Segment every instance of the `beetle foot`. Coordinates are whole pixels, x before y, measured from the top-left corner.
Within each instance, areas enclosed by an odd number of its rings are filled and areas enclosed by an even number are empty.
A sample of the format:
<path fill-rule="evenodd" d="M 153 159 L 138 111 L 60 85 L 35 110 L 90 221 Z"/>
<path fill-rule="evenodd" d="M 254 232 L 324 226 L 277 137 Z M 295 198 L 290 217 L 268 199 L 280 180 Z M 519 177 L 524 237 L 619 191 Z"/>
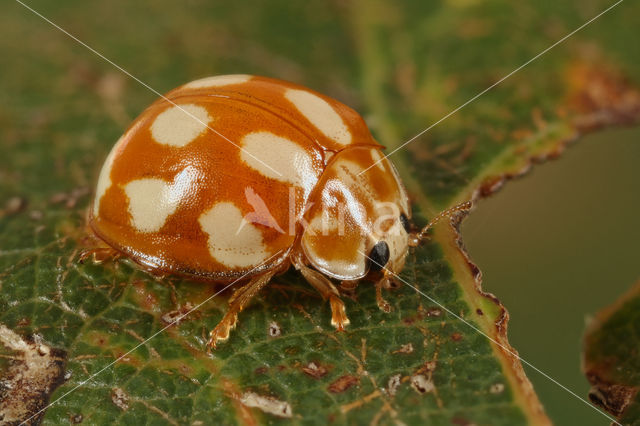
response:
<path fill-rule="evenodd" d="M 329 298 L 332 314 L 331 324 L 339 331 L 344 331 L 345 326 L 347 326 L 350 322 L 346 314 L 344 302 L 337 296 L 331 295 Z"/>
<path fill-rule="evenodd" d="M 379 309 L 386 313 L 391 312 L 391 305 L 383 298 L 382 293 L 382 288 L 388 289 L 392 287 L 392 281 L 386 273 L 383 278 L 376 282 L 375 286 L 376 296 L 376 301 Z"/>
<path fill-rule="evenodd" d="M 376 298 L 377 306 L 378 306 L 380 310 L 386 313 L 390 313 L 392 309 L 391 310 L 391 305 L 384 299 L 381 293 L 381 288 L 378 286 L 376 286 Z"/>
<path fill-rule="evenodd" d="M 230 332 L 235 326 L 237 322 L 237 313 L 227 312 L 223 318 L 214 329 L 210 332 L 210 336 L 207 345 L 210 350 L 216 348 L 218 342 L 222 342 L 227 341 L 230 335 Z"/>
<path fill-rule="evenodd" d="M 236 326 L 238 315 L 248 303 L 259 291 L 263 287 L 268 283 L 276 272 L 276 270 L 271 270 L 259 275 L 255 276 L 246 284 L 235 291 L 229 301 L 229 306 L 228 310 L 218 325 L 210 332 L 210 336 L 208 344 L 209 349 L 215 348 L 217 343 L 221 341 L 226 341 L 229 337 L 230 331 Z"/>

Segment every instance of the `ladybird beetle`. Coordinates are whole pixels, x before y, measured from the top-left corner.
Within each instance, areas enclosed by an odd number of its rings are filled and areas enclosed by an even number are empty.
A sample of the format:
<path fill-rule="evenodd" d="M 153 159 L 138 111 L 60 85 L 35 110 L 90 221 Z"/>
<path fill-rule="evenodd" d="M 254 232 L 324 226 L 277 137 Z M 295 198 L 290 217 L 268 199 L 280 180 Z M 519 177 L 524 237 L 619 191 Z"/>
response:
<path fill-rule="evenodd" d="M 389 308 L 380 292 L 403 267 L 409 245 L 422 239 L 426 230 L 414 235 L 410 231 L 411 212 L 407 194 L 393 165 L 384 156 L 360 115 L 342 103 L 303 87 L 275 79 L 246 75 L 223 75 L 196 80 L 176 88 L 149 106 L 115 144 L 102 167 L 89 217 L 89 228 L 114 252 L 128 257 L 154 274 L 175 274 L 211 282 L 231 282 L 246 277 L 246 283 L 232 294 L 226 315 L 210 334 L 209 346 L 227 339 L 244 305 L 277 274 L 293 266 L 330 303 L 333 326 L 342 331 L 349 321 L 333 278 L 353 287 L 361 278 L 374 276 L 378 306 L 387 312 Z"/>

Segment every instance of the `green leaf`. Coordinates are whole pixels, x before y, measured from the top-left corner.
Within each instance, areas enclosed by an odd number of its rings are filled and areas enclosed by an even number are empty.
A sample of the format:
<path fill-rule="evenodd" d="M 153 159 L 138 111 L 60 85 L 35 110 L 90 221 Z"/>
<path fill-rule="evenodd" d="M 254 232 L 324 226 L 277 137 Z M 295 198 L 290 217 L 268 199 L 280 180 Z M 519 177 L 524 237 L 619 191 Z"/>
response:
<path fill-rule="evenodd" d="M 637 283 L 631 290 L 611 306 L 598 313 L 590 322 L 585 335 L 583 369 L 587 378 L 592 386 L 589 396 L 592 401 L 614 415 L 622 425 L 640 425 L 640 354 L 637 350 L 640 346 L 640 283 Z"/>
<path fill-rule="evenodd" d="M 7 422 L 44 409 L 47 399 L 57 402 L 38 416 L 47 424 L 74 422 L 142 424 L 277 423 L 288 417 L 305 424 L 380 422 L 414 424 L 545 424 L 549 422 L 506 338 L 508 314 L 495 297 L 481 292 L 479 272 L 466 255 L 456 229 L 444 223 L 436 228 L 431 242 L 412 252 L 401 277 L 428 295 L 423 297 L 407 285 L 389 292 L 390 315 L 378 311 L 372 287 L 365 283 L 346 302 L 351 324 L 345 333 L 336 333 L 329 324 L 329 307 L 292 271 L 278 278 L 241 314 L 238 329 L 210 356 L 205 351 L 206 334 L 224 315 L 228 293 L 213 298 L 180 323 L 160 333 L 170 319 L 207 299 L 219 288 L 177 279 L 155 280 L 125 261 L 95 265 L 76 261 L 86 243 L 85 214 L 101 163 L 119 134 L 156 96 L 16 3 L 4 6 L 0 52 L 6 60 L 0 71 L 0 121 L 2 128 L 0 167 L 0 328 L 2 390 L 0 408 Z M 247 5 L 178 2 L 66 2 L 55 6 L 42 1 L 29 2 L 34 8 L 162 93 L 197 76 L 240 72 L 269 75 L 297 81 L 339 99 L 362 112 L 380 142 L 392 149 L 461 105 L 610 5 L 606 2 L 526 2 L 457 0 L 384 2 L 359 0 L 348 3 L 272 1 Z M 640 44 L 633 42 L 639 5 L 627 1 L 392 156 L 414 200 L 417 225 L 447 206 L 493 193 L 506 179 L 523 173 L 533 162 L 558 155 L 568 141 L 602 126 L 637 122 L 640 112 L 638 85 Z M 20 386 L 22 377 L 39 377 L 28 389 Z M 9 392 L 7 384 L 30 392 Z"/>

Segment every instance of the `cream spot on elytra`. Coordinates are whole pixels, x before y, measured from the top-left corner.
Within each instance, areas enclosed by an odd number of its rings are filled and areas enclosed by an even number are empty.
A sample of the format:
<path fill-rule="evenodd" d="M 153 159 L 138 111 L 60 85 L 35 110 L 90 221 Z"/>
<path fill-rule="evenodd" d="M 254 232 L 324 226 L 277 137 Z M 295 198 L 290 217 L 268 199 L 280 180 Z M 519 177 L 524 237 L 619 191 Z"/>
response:
<path fill-rule="evenodd" d="M 251 75 L 239 74 L 235 74 L 233 75 L 229 75 L 213 76 L 200 79 L 192 81 L 184 85 L 183 84 L 183 88 L 192 89 L 198 88 L 219 87 L 224 86 L 244 83 L 250 80 L 252 77 Z"/>
<path fill-rule="evenodd" d="M 219 262 L 228 267 L 247 267 L 259 265 L 268 258 L 269 254 L 264 244 L 261 231 L 252 224 L 245 221 L 239 208 L 231 202 L 220 202 L 204 213 L 198 219 L 202 230 L 209 235 L 208 246 L 211 256 Z"/>
<path fill-rule="evenodd" d="M 192 104 L 183 104 L 170 107 L 158 115 L 151 126 L 150 130 L 154 139 L 159 143 L 177 147 L 183 147 L 191 142 L 199 136 L 208 127 L 209 123 L 212 119 L 205 108 Z"/>
<path fill-rule="evenodd" d="M 146 233 L 157 231 L 163 226 L 168 216 L 173 213 L 177 207 L 177 203 L 171 203 L 168 196 L 169 189 L 168 183 L 161 179 L 151 178 L 146 178 L 129 182 L 124 188 L 125 192 L 129 199 L 129 204 L 128 208 L 131 216 L 131 224 L 137 231 Z"/>
<path fill-rule="evenodd" d="M 304 189 L 306 197 L 317 183 L 318 174 L 314 167 L 312 156 L 295 142 L 266 131 L 261 131 L 248 134 L 242 140 L 242 150 L 240 154 L 243 161 L 250 167 L 267 177 L 299 187 Z"/>
<path fill-rule="evenodd" d="M 378 149 L 374 148 L 372 148 L 370 152 L 371 154 L 372 159 L 375 165 L 382 171 L 386 171 L 382 160 L 383 158 Z"/>
<path fill-rule="evenodd" d="M 168 217 L 175 213 L 181 201 L 190 196 L 194 195 L 194 188 L 200 175 L 194 167 L 188 166 L 175 176 L 174 181 L 170 182 L 155 178 L 145 178 L 132 181 L 124 186 L 124 190 L 129 199 L 128 209 L 131 216 L 131 225 L 140 232 L 146 233 L 159 231 L 165 223 Z"/>
<path fill-rule="evenodd" d="M 111 150 L 106 159 L 100 173 L 96 190 L 95 199 L 94 197 L 93 214 L 94 216 L 98 216 L 101 198 L 103 197 L 107 190 L 112 184 L 110 177 L 111 172 L 115 155 L 122 140 L 123 140 L 124 136 L 119 139 Z"/>
<path fill-rule="evenodd" d="M 369 179 L 369 176 L 360 173 L 365 169 L 361 165 L 353 161 L 341 158 L 334 163 L 337 178 L 335 185 L 340 185 L 342 189 L 343 194 L 347 199 L 349 207 L 358 205 L 362 202 L 372 206 L 377 200 L 378 192 Z M 357 209 L 351 208 L 355 217 L 357 217 L 361 226 L 365 226 L 366 215 L 356 216 Z M 356 199 L 356 194 L 361 199 Z"/>
<path fill-rule="evenodd" d="M 327 101 L 307 91 L 303 90 L 290 89 L 286 91 L 285 96 L 310 122 L 329 138 L 342 145 L 346 145 L 351 143 L 352 136 L 348 128 L 340 116 Z"/>

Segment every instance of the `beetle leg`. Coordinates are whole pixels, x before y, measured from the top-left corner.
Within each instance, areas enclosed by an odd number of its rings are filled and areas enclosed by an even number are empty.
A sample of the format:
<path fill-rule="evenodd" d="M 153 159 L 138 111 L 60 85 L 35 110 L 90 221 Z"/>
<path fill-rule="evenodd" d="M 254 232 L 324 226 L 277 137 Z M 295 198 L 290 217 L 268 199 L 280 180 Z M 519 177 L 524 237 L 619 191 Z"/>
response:
<path fill-rule="evenodd" d="M 344 331 L 344 327 L 348 325 L 350 321 L 346 314 L 344 302 L 339 297 L 334 295 L 330 295 L 329 298 L 332 314 L 331 324 L 339 331 Z"/>
<path fill-rule="evenodd" d="M 388 289 L 390 287 L 389 278 L 385 276 L 378 281 L 377 281 L 375 285 L 376 297 L 376 301 L 379 309 L 388 314 L 391 310 L 391 307 L 387 301 L 383 298 L 382 293 L 382 288 Z"/>
<path fill-rule="evenodd" d="M 102 247 L 96 247 L 84 250 L 79 254 L 78 259 L 78 263 L 84 263 L 87 259 L 91 258 L 93 264 L 101 264 L 108 260 L 115 260 L 121 257 L 121 253 L 114 249 L 108 246 Z"/>
<path fill-rule="evenodd" d="M 227 311 L 222 319 L 214 329 L 210 333 L 208 344 L 209 348 L 215 348 L 218 342 L 227 340 L 232 329 L 236 326 L 238 314 L 243 310 L 246 305 L 271 279 L 275 274 L 276 270 L 271 270 L 254 277 L 246 284 L 235 291 L 229 300 L 229 306 Z"/>
<path fill-rule="evenodd" d="M 350 323 L 350 322 L 346 314 L 344 302 L 340 299 L 338 290 L 331 281 L 319 272 L 312 269 L 300 262 L 295 262 L 295 266 L 301 273 L 309 284 L 312 286 L 322 295 L 323 299 L 329 299 L 332 315 L 331 324 L 339 331 L 344 331 L 344 327 Z"/>

